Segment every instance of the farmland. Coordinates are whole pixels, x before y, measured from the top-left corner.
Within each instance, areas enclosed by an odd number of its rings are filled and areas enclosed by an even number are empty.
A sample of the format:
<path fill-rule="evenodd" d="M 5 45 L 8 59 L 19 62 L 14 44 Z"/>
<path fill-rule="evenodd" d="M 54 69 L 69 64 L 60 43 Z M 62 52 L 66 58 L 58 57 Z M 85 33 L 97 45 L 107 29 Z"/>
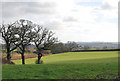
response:
<path fill-rule="evenodd" d="M 116 51 L 112 51 L 114 52 L 69 52 L 65 53 L 55 54 L 48 56 L 42 57 L 44 64 L 35 64 L 35 62 L 37 59 L 38 58 L 34 58 L 26 59 L 26 65 L 21 65 L 21 60 L 13 60 L 13 62 L 17 65 L 3 65 L 2 75 L 3 79 L 102 79 L 100 78 L 109 79 L 114 79 L 118 77 L 118 52 Z"/>

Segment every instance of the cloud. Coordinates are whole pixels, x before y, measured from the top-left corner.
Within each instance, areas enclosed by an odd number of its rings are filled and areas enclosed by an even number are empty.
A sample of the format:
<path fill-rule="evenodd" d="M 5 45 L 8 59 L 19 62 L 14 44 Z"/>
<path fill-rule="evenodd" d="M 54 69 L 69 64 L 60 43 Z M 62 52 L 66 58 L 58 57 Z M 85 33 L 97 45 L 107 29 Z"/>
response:
<path fill-rule="evenodd" d="M 90 41 L 88 42 L 93 41 L 99 41 L 110 42 L 114 42 L 118 40 L 118 30 L 117 25 L 111 23 L 111 24 L 107 22 L 103 22 L 99 23 L 91 23 L 85 24 L 87 23 L 83 23 L 76 25 L 75 24 L 73 28 L 72 26 L 68 28 L 65 30 L 57 30 L 61 32 L 56 32 L 56 35 L 59 36 L 60 39 L 62 40 L 63 37 L 65 40 L 75 41 L 85 41 L 83 42 Z M 63 33 L 64 31 L 64 35 Z M 67 41 L 63 41 L 65 42 Z"/>
<path fill-rule="evenodd" d="M 96 14 L 99 14 L 102 15 L 102 19 L 103 21 L 106 20 L 111 19 L 109 20 L 114 19 L 116 18 L 117 20 L 118 16 L 118 0 L 114 1 L 115 0 L 103 0 L 102 3 L 102 5 L 98 7 L 95 7 L 94 10 Z M 100 15 L 98 15 L 98 16 L 99 16 Z"/>
<path fill-rule="evenodd" d="M 3 18 L 14 17 L 19 17 L 26 16 L 30 14 L 35 15 L 48 15 L 56 13 L 55 12 L 55 8 L 54 10 L 55 4 L 51 2 L 52 3 L 46 2 L 39 3 L 35 2 L 4 2 L 2 8 L 2 10 Z"/>
<path fill-rule="evenodd" d="M 33 2 L 30 2 L 26 4 L 25 2 L 26 9 L 25 7 L 21 8 L 25 11 L 24 13 L 38 14 L 54 14 L 55 13 L 55 9 L 53 8 L 56 6 L 53 2 L 49 3 L 51 2 L 38 3 Z"/>
<path fill-rule="evenodd" d="M 64 28 L 62 28 L 63 26 L 62 27 L 63 23 L 60 21 L 46 21 L 48 22 L 44 22 L 43 26 L 51 30 L 59 30 Z"/>
<path fill-rule="evenodd" d="M 9 23 L 19 19 L 25 19 L 30 20 L 35 23 L 42 25 L 47 28 L 54 31 L 56 33 L 55 35 L 63 42 L 65 42 L 69 40 L 74 41 L 117 41 L 117 22 L 114 21 L 117 21 L 118 9 L 117 4 L 117 0 L 75 0 L 59 0 L 61 1 L 55 0 L 21 0 L 23 1 L 19 0 L 18 1 L 17 3 L 16 0 L 11 0 L 13 2 L 6 2 L 10 0 L 5 0 L 4 0 L 3 7 L 2 14 L 3 12 L 3 19 L 4 21 Z M 98 2 L 96 3 L 100 5 L 98 5 L 94 4 L 94 3 Z M 85 4 L 80 4 L 78 3 L 83 3 Z"/>
<path fill-rule="evenodd" d="M 118 7 L 115 5 L 111 5 L 111 3 L 107 1 L 103 1 L 101 6 L 100 7 L 96 7 L 95 10 L 107 10 L 116 9 Z"/>
<path fill-rule="evenodd" d="M 63 21 L 68 22 L 77 22 L 78 20 L 76 18 L 72 17 L 65 17 Z"/>
<path fill-rule="evenodd" d="M 104 10 L 109 9 L 113 9 L 115 8 L 110 5 L 111 4 L 106 3 L 102 5 L 101 8 L 102 9 L 106 9 Z"/>

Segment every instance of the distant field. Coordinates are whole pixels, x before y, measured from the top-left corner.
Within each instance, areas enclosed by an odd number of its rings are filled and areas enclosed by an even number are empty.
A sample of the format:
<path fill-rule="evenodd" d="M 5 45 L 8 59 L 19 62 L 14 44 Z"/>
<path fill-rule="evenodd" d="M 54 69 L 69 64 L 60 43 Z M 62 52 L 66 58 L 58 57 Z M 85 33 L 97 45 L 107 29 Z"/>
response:
<path fill-rule="evenodd" d="M 26 59 L 26 65 L 19 65 L 21 64 L 21 60 L 14 60 L 13 63 L 14 61 L 16 65 L 3 65 L 3 78 L 6 79 L 33 79 L 59 79 L 93 79 L 98 78 L 98 79 L 102 78 L 107 79 L 114 79 L 118 77 L 118 52 L 116 51 L 110 52 L 111 51 L 107 52 L 72 52 L 57 54 L 52 55 L 48 56 L 42 57 L 42 59 L 44 62 L 44 64 L 39 64 L 41 65 L 35 64 L 35 61 L 37 58 Z"/>

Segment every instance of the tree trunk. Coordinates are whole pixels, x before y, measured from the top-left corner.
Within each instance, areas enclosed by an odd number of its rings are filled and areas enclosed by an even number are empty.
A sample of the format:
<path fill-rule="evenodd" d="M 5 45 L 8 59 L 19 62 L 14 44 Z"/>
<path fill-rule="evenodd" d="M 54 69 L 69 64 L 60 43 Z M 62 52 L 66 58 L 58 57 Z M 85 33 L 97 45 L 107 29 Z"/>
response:
<path fill-rule="evenodd" d="M 40 64 L 40 60 L 42 56 L 42 54 L 40 52 L 38 55 L 38 64 Z"/>
<path fill-rule="evenodd" d="M 22 55 L 22 64 L 25 64 L 24 52 L 20 55 Z"/>
<path fill-rule="evenodd" d="M 7 53 L 7 59 L 8 63 L 11 63 L 11 59 L 10 52 L 10 46 L 9 48 L 10 44 L 9 46 L 8 41 L 6 41 L 6 45 Z"/>
<path fill-rule="evenodd" d="M 8 63 L 11 63 L 11 59 L 10 52 L 7 52 L 7 57 Z"/>

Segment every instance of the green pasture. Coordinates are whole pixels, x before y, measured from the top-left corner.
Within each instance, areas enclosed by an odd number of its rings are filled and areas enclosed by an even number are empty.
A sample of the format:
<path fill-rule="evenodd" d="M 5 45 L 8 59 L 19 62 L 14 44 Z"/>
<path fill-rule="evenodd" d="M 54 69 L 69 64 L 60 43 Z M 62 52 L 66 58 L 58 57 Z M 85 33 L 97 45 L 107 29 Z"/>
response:
<path fill-rule="evenodd" d="M 35 64 L 35 62 L 37 58 L 28 59 L 24 60 L 26 61 L 26 65 L 21 65 L 21 60 L 14 60 L 13 63 L 14 61 L 16 65 L 3 65 L 3 67 L 2 71 L 3 75 L 2 74 L 3 79 L 114 79 L 118 78 L 118 52 L 116 51 L 112 52 L 112 51 L 108 52 L 71 52 L 65 53 L 55 54 L 48 56 L 42 57 L 44 64 Z"/>
<path fill-rule="evenodd" d="M 117 60 L 111 60 L 115 62 L 117 61 L 118 53 L 119 52 L 114 51 L 116 52 L 71 52 L 63 53 L 55 54 L 48 56 L 42 57 L 42 59 L 45 65 L 46 64 L 59 64 L 74 63 L 101 63 L 105 61 L 106 62 L 110 62 L 110 60 L 115 58 Z M 26 59 L 26 64 L 35 64 L 35 60 L 36 62 L 37 58 L 32 58 L 30 59 Z M 14 64 L 21 64 L 22 62 L 22 60 L 14 60 L 12 61 L 16 63 Z"/>

